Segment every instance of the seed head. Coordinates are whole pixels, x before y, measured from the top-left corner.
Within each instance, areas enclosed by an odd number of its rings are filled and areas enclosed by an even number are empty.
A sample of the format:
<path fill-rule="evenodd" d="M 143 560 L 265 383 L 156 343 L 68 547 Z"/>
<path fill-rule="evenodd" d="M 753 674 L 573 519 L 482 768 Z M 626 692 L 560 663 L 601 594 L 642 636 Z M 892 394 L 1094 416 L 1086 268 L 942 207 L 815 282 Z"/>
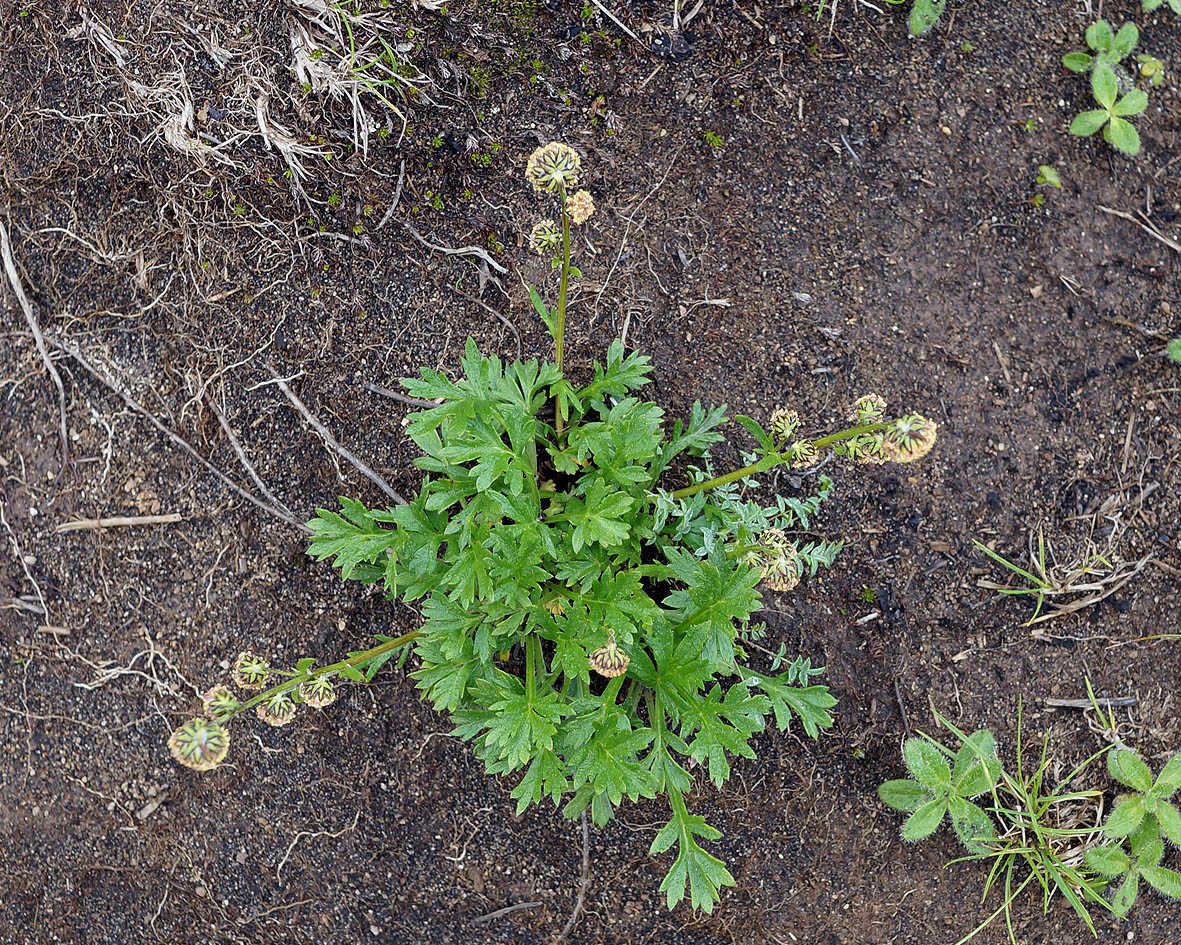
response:
<path fill-rule="evenodd" d="M 176 761 L 185 766 L 199 771 L 212 770 L 225 759 L 229 746 L 229 731 L 216 721 L 198 718 L 187 721 L 171 734 L 168 740 L 168 746 L 171 754 Z"/>
<path fill-rule="evenodd" d="M 882 464 L 887 461 L 882 454 L 884 439 L 882 430 L 870 433 L 865 433 L 837 444 L 836 451 L 862 464 Z"/>
<path fill-rule="evenodd" d="M 800 426 L 800 418 L 797 412 L 784 407 L 774 409 L 770 417 L 770 426 L 773 434 L 777 439 L 786 440 L 790 438 Z"/>
<path fill-rule="evenodd" d="M 256 706 L 256 713 L 261 720 L 269 725 L 277 727 L 285 725 L 292 721 L 296 712 L 296 705 L 287 692 L 277 692 Z"/>
<path fill-rule="evenodd" d="M 891 428 L 884 431 L 882 451 L 882 455 L 886 461 L 906 463 L 922 458 L 930 451 L 936 441 L 936 423 L 918 414 L 909 414 L 895 420 Z"/>
<path fill-rule="evenodd" d="M 781 529 L 771 528 L 760 534 L 757 547 L 748 552 L 744 559 L 747 564 L 758 569 L 763 583 L 770 590 L 785 592 L 794 589 L 799 583 L 801 576 L 801 567 L 796 544 L 788 539 Z"/>
<path fill-rule="evenodd" d="M 885 400 L 879 395 L 872 393 L 858 397 L 851 406 L 850 419 L 858 423 L 873 423 L 881 421 L 884 416 L 887 405 Z"/>
<path fill-rule="evenodd" d="M 577 184 L 581 165 L 580 155 L 572 148 L 561 142 L 550 142 L 534 150 L 527 162 L 525 174 L 527 180 L 540 192 L 556 193 L 563 187 L 568 190 Z"/>
<path fill-rule="evenodd" d="M 616 644 L 614 630 L 608 629 L 608 643 L 589 654 L 588 661 L 591 668 L 597 673 L 607 678 L 614 678 L 625 673 L 630 662 L 630 656 Z"/>
<path fill-rule="evenodd" d="M 336 702 L 337 694 L 330 680 L 325 676 L 321 675 L 302 683 L 299 688 L 299 693 L 304 703 L 313 708 L 322 709 Z"/>
<path fill-rule="evenodd" d="M 811 442 L 804 440 L 796 440 L 788 449 L 787 454 L 791 468 L 806 468 L 815 464 L 818 457 L 818 452 Z"/>
<path fill-rule="evenodd" d="M 271 671 L 269 665 L 249 651 L 240 652 L 231 675 L 233 682 L 241 688 L 250 691 L 261 689 L 265 687 L 270 679 Z"/>
<path fill-rule="evenodd" d="M 215 722 L 222 723 L 228 722 L 238 711 L 240 704 L 228 687 L 224 685 L 216 685 L 201 695 L 207 717 Z"/>
<path fill-rule="evenodd" d="M 561 234 L 553 220 L 545 219 L 535 224 L 529 234 L 530 247 L 539 254 L 544 255 L 557 249 L 561 241 Z"/>
<path fill-rule="evenodd" d="M 577 225 L 585 224 L 595 210 L 592 195 L 586 190 L 580 190 L 571 196 L 567 202 L 567 209 L 571 222 Z"/>

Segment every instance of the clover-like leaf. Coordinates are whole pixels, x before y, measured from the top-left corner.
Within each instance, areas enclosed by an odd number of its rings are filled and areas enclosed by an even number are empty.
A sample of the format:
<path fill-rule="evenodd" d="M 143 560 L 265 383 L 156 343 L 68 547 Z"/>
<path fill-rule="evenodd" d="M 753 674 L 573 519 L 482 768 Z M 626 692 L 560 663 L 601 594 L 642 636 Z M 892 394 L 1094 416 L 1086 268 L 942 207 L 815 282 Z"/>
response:
<path fill-rule="evenodd" d="M 1074 118 L 1069 128 L 1069 133 L 1074 135 L 1083 137 L 1092 135 L 1105 126 L 1110 116 L 1106 110 L 1089 110 L 1081 113 Z"/>
<path fill-rule="evenodd" d="M 1114 105 L 1118 94 L 1118 82 L 1112 68 L 1105 63 L 1100 63 L 1092 73 L 1092 90 L 1095 100 L 1105 109 L 1110 111 Z"/>
<path fill-rule="evenodd" d="M 1106 140 L 1120 151 L 1129 155 L 1134 155 L 1140 152 L 1141 144 L 1139 135 L 1135 127 L 1129 122 L 1121 118 L 1113 116 L 1109 124 L 1104 129 L 1104 136 Z"/>
<path fill-rule="evenodd" d="M 1094 62 L 1094 57 L 1089 54 L 1081 52 L 1073 52 L 1063 56 L 1063 65 L 1071 71 L 1078 73 L 1085 73 L 1090 70 Z"/>
<path fill-rule="evenodd" d="M 1123 96 L 1114 106 L 1113 113 L 1118 116 L 1130 116 L 1142 113 L 1148 106 L 1148 95 L 1143 89 L 1133 89 Z"/>

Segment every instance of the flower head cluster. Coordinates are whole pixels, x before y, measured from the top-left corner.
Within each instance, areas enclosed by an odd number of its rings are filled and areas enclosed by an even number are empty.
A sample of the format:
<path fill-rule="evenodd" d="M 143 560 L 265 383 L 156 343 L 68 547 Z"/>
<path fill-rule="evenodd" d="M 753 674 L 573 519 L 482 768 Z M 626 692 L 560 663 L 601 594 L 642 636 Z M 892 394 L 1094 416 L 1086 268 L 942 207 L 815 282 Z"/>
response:
<path fill-rule="evenodd" d="M 581 166 L 580 156 L 572 147 L 560 142 L 550 142 L 535 150 L 527 160 L 525 175 L 527 180 L 540 192 L 555 193 L 562 189 L 568 190 L 577 184 Z"/>
<path fill-rule="evenodd" d="M 224 685 L 216 685 L 201 695 L 207 717 L 218 723 L 224 723 L 230 720 L 240 709 L 240 703 L 229 688 Z"/>
<path fill-rule="evenodd" d="M 535 224 L 529 234 L 529 243 L 531 248 L 539 254 L 544 255 L 554 251 L 559 247 L 561 240 L 561 233 L 552 219 L 544 219 Z"/>
<path fill-rule="evenodd" d="M 777 528 L 770 528 L 760 535 L 756 546 L 746 553 L 745 562 L 750 566 L 760 571 L 761 580 L 768 589 L 783 592 L 792 590 L 799 584 L 802 569 L 796 544 L 790 541 L 782 530 Z"/>
<path fill-rule="evenodd" d="M 792 468 L 807 468 L 815 464 L 818 458 L 818 451 L 809 440 L 797 440 L 788 447 L 786 454 Z"/>
<path fill-rule="evenodd" d="M 579 225 L 586 223 L 594 212 L 594 203 L 591 194 L 586 190 L 579 190 L 567 199 L 566 208 L 572 223 Z"/>
<path fill-rule="evenodd" d="M 336 701 L 337 695 L 329 677 L 321 675 L 301 684 L 299 688 L 299 694 L 304 703 L 313 708 L 320 709 L 327 707 Z"/>
<path fill-rule="evenodd" d="M 791 438 L 799 427 L 801 422 L 799 414 L 795 411 L 784 407 L 774 409 L 769 420 L 771 430 L 776 439 L 785 441 Z"/>
<path fill-rule="evenodd" d="M 231 674 L 232 681 L 241 688 L 250 691 L 265 688 L 271 676 L 271 669 L 267 663 L 248 651 L 240 653 Z"/>
<path fill-rule="evenodd" d="M 206 719 L 193 719 L 186 722 L 172 733 L 168 741 L 168 747 L 174 759 L 184 766 L 200 771 L 211 770 L 223 761 L 228 751 L 230 738 L 228 730 L 217 721 Z"/>
<path fill-rule="evenodd" d="M 872 393 L 859 397 L 852 405 L 850 413 L 850 419 L 860 424 L 876 423 L 883 419 L 887 405 L 886 401 L 879 395 Z"/>
<path fill-rule="evenodd" d="M 908 463 L 919 459 L 929 453 L 935 442 L 937 430 L 935 422 L 917 414 L 910 414 L 898 418 L 883 434 L 882 453 L 886 461 Z"/>
<path fill-rule="evenodd" d="M 269 725 L 277 727 L 286 725 L 294 719 L 297 707 L 289 692 L 285 691 L 278 691 L 256 706 L 256 713 L 259 719 Z"/>

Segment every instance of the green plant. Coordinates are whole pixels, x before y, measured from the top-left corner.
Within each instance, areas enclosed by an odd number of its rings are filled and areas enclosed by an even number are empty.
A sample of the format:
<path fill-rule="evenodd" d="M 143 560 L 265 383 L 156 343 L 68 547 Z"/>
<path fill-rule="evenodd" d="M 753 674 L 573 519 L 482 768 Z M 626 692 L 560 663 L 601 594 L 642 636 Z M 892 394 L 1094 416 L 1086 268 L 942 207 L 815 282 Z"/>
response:
<path fill-rule="evenodd" d="M 1181 899 L 1181 875 L 1159 865 L 1163 855 L 1162 823 L 1169 822 L 1173 843 L 1181 833 L 1181 814 L 1165 799 L 1181 787 L 1181 753 L 1169 762 L 1154 783 L 1145 764 L 1132 751 L 1104 749 L 1083 761 L 1063 780 L 1051 786 L 1047 776 L 1055 765 L 1045 738 L 1036 766 L 1027 769 L 1023 757 L 1021 711 L 1019 704 L 1015 771 L 1007 770 L 997 757 L 995 739 L 987 730 L 967 735 L 937 713 L 935 718 L 957 738 L 960 747 L 954 751 L 926 735 L 905 741 L 904 760 L 912 778 L 885 782 L 878 791 L 882 803 L 910 814 L 902 829 L 903 838 L 911 842 L 929 837 L 949 813 L 957 836 L 969 853 L 959 861 L 979 861 L 990 866 L 984 885 L 984 900 L 999 882 L 1003 891 L 1001 905 L 955 945 L 964 945 L 1004 913 L 1010 942 L 1017 943 L 1012 918 L 1012 903 L 1036 880 L 1046 909 L 1055 894 L 1061 894 L 1092 933 L 1096 933 L 1090 907 L 1104 908 L 1122 917 L 1130 909 L 1140 877 L 1163 894 Z M 1067 789 L 1106 751 L 1112 777 L 1139 792 L 1119 802 L 1101 832 L 1110 839 L 1128 840 L 1130 855 L 1119 844 L 1101 844 L 1095 823 L 1102 791 Z M 1116 876 L 1124 879 L 1111 901 L 1102 895 Z M 991 804 L 968 800 L 983 794 L 991 798 Z"/>
<path fill-rule="evenodd" d="M 722 136 L 714 131 L 708 130 L 703 133 L 703 139 L 708 146 L 715 150 L 720 150 L 724 145 L 724 140 Z"/>
<path fill-rule="evenodd" d="M 1160 86 L 1163 82 L 1165 77 L 1164 64 L 1160 59 L 1146 54 L 1140 54 L 1135 57 L 1139 67 L 1137 71 L 1140 78 L 1152 86 Z"/>
<path fill-rule="evenodd" d="M 1165 0 L 1143 0 L 1142 7 L 1145 12 L 1152 12 L 1162 6 Z M 1170 9 L 1181 16 L 1181 0 L 1167 0 Z"/>
<path fill-rule="evenodd" d="M 1145 111 L 1148 102 L 1146 93 L 1140 89 L 1132 89 L 1118 98 L 1119 87 L 1115 73 L 1109 64 L 1101 62 L 1096 64 L 1091 74 L 1091 82 L 1093 95 L 1100 108 L 1081 112 L 1072 122 L 1069 129 L 1071 134 L 1079 136 L 1090 136 L 1102 129 L 1104 139 L 1118 150 L 1129 155 L 1137 155 L 1141 146 L 1140 138 L 1135 126 L 1125 119 Z"/>
<path fill-rule="evenodd" d="M 1100 19 L 1086 28 L 1085 39 L 1093 54 L 1077 51 L 1065 55 L 1062 61 L 1064 66 L 1071 71 L 1078 73 L 1088 73 L 1101 64 L 1113 65 L 1128 56 L 1139 40 L 1139 31 L 1134 23 L 1128 23 L 1121 27 L 1117 33 L 1113 33 L 1110 25 L 1104 20 Z"/>
<path fill-rule="evenodd" d="M 1167 344 L 1166 351 L 1166 356 L 1175 363 L 1181 363 L 1181 336 L 1172 340 Z"/>
<path fill-rule="evenodd" d="M 1052 186 L 1056 189 L 1061 189 L 1062 186 L 1060 176 L 1054 167 L 1047 165 L 1039 165 L 1038 170 L 1038 175 L 1036 181 L 1038 185 L 1048 185 Z"/>
<path fill-rule="evenodd" d="M 339 567 L 342 578 L 382 586 L 388 597 L 420 602 L 424 626 L 324 668 L 302 659 L 279 684 L 240 704 L 228 690 L 206 699 L 209 718 L 190 721 L 174 734 L 173 755 L 191 767 L 210 768 L 226 756 L 229 721 L 250 707 L 274 725 L 290 721 L 299 704 L 326 705 L 334 679 L 368 680 L 388 659 L 416 657 L 415 683 L 495 775 L 516 775 L 517 813 L 547 798 L 567 815 L 606 824 L 624 799 L 666 797 L 671 815 L 650 846 L 651 855 L 677 851 L 661 888 L 671 909 L 688 894 L 693 907 L 710 911 L 733 876 L 702 844 L 721 835 L 686 806 L 696 764 L 719 787 L 729 778 L 734 757 L 754 758 L 750 740 L 772 720 L 783 731 L 795 721 L 810 738 L 831 726 L 834 697 L 810 679 L 822 670 L 758 645 L 766 629 L 749 623 L 763 602 L 758 586 L 785 593 L 834 560 L 841 543 L 804 537 L 833 485 L 821 476 L 814 495 L 759 504 L 742 493 L 742 481 L 784 465 L 808 468 L 828 449 L 860 463 L 909 462 L 926 455 L 935 441 L 935 425 L 916 414 L 886 420 L 883 400 L 870 394 L 856 402 L 851 426 L 823 436 L 803 437 L 794 411 L 776 410 L 766 429 L 750 416 L 733 417 L 755 440 L 744 467 L 715 475 L 711 453 L 729 416 L 725 408 L 692 407 L 689 418 L 666 427 L 662 408 L 635 396 L 651 372 L 649 359 L 614 340 L 580 383 L 567 372 L 564 341 L 571 258 L 571 230 L 594 211 L 588 192 L 566 193 L 577 181 L 582 159 L 570 147 L 551 142 L 529 158 L 526 177 L 538 191 L 558 197 L 562 221 L 546 229 L 561 259 L 557 300 L 551 308 L 534 288 L 530 299 L 554 341 L 555 362 L 513 361 L 483 355 L 469 338 L 457 380 L 429 368 L 402 383 L 411 396 L 433 404 L 409 417 L 407 433 L 424 454 L 415 463 L 426 475 L 413 501 L 381 510 L 341 497 L 341 512 L 318 509 L 308 554 Z M 261 688 L 276 670 L 245 653 L 233 676 L 240 688 Z M 767 670 L 755 665 L 759 654 L 773 657 Z"/>
<path fill-rule="evenodd" d="M 946 6 L 946 0 L 914 0 L 911 10 L 908 26 L 912 35 L 919 36 L 924 34 L 932 28 L 941 16 Z"/>

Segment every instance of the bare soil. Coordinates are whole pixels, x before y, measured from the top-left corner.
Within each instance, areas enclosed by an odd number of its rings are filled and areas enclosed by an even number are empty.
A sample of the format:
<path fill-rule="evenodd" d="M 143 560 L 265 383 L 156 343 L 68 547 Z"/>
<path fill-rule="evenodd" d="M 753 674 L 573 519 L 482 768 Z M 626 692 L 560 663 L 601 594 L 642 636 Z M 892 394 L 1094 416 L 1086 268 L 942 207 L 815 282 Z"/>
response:
<path fill-rule="evenodd" d="M 767 644 L 811 656 L 840 700 L 836 728 L 817 743 L 765 732 L 722 792 L 703 782 L 693 802 L 725 835 L 714 846 L 739 881 L 712 916 L 665 908 L 657 887 L 669 863 L 646 852 L 663 819 L 659 803 L 634 804 L 590 840 L 591 884 L 570 943 L 953 944 L 997 907 L 947 831 L 909 847 L 874 789 L 901 772 L 900 739 L 944 714 L 964 728 L 992 727 L 1012 763 L 1020 704 L 1027 744 L 1048 738 L 1061 773 L 1106 744 L 1090 713 L 1046 707 L 1046 698 L 1137 697 L 1119 716 L 1120 735 L 1157 767 L 1177 749 L 1181 550 L 1181 372 L 1161 356 L 1165 339 L 1181 334 L 1181 255 L 1121 211 L 1181 240 L 1181 18 L 1125 0 L 1102 4 L 1107 20 L 1141 24 L 1141 48 L 1164 59 L 1170 76 L 1137 123 L 1145 146 L 1134 159 L 1064 132 L 1089 90 L 1059 63 L 1089 22 L 1081 4 L 1040 0 L 955 1 L 930 37 L 908 39 L 903 8 L 840 3 L 833 30 L 795 3 L 707 1 L 680 35 L 664 17 L 671 3 L 605 3 L 637 39 L 592 7 L 584 26 L 578 3 L 457 0 L 444 12 L 363 2 L 423 78 L 423 94 L 393 99 L 410 128 L 369 95 L 366 107 L 390 132 L 353 153 L 351 106 L 294 75 L 291 31 L 310 22 L 297 0 L 256 5 L 71 3 L 48 0 L 0 10 L 0 160 L 4 213 L 19 277 L 45 335 L 69 344 L 246 491 L 257 493 L 212 407 L 225 417 L 259 476 L 302 520 L 343 493 L 381 504 L 381 492 L 328 450 L 270 381 L 270 363 L 339 440 L 406 493 L 417 483 L 401 405 L 368 391 L 428 366 L 453 369 L 466 336 L 507 357 L 550 353 L 523 286 L 551 278 L 520 235 L 550 210 L 527 189 L 519 170 L 537 142 L 561 138 L 583 152 L 598 210 L 586 231 L 567 347 L 579 372 L 617 335 L 655 359 L 655 396 L 676 416 L 700 398 L 758 416 L 789 403 L 820 430 L 869 390 L 940 422 L 936 452 L 914 469 L 829 468 L 840 494 L 817 528 L 848 543 L 833 569 L 789 595 L 769 595 Z M 327 659 L 420 619 L 308 561 L 300 532 L 242 500 L 58 347 L 71 460 L 63 469 L 57 395 L 6 279 L 0 337 L 0 798 L 0 941 L 18 943 L 528 943 L 550 941 L 574 909 L 583 855 L 578 827 L 547 806 L 515 819 L 508 784 L 492 779 L 398 670 L 282 730 L 241 724 L 227 764 L 204 776 L 174 766 L 164 739 L 243 648 L 288 665 L 306 654 Z M 1039 533 L 1063 563 L 1095 551 L 1137 574 L 1100 602 L 1030 629 L 1031 603 L 977 586 L 1006 574 L 972 547 L 975 539 L 1020 562 Z M 1098 942 L 1181 942 L 1178 905 L 1145 893 L 1127 923 L 1097 914 Z M 1018 942 L 1069 945 L 1093 940 L 1064 903 L 1028 897 L 1015 912 Z M 176 523 L 59 533 L 72 519 L 172 514 Z M 792 494 L 812 484 L 784 474 L 760 487 Z M 1057 167 L 1063 189 L 1035 186 L 1038 164 Z M 999 923 L 974 939 L 984 945 L 1007 940 Z"/>

